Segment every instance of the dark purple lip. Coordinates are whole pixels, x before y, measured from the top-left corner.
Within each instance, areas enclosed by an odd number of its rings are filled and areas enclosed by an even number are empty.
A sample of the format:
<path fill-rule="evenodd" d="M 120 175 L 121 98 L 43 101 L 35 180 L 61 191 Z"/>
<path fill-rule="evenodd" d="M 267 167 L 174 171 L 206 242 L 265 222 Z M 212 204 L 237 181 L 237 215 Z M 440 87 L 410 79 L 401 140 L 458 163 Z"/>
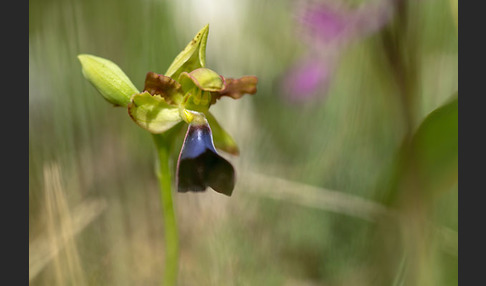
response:
<path fill-rule="evenodd" d="M 226 195 L 231 196 L 235 183 L 235 174 L 233 166 L 225 159 L 218 154 L 213 144 L 212 133 L 208 124 L 194 124 L 190 123 L 188 128 L 182 148 L 180 153 L 177 167 L 176 180 L 178 192 L 200 192 L 205 191 L 207 187 L 211 187 L 215 191 Z"/>

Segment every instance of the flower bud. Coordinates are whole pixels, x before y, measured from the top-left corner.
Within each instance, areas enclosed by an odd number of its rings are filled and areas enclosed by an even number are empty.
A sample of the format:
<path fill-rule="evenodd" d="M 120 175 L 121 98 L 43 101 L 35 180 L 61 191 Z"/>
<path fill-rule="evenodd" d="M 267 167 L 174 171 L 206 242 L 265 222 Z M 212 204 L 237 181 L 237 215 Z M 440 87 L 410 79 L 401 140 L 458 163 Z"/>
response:
<path fill-rule="evenodd" d="M 102 95 L 105 99 L 116 106 L 121 106 L 125 107 L 129 104 L 131 96 L 139 92 L 124 72 L 114 63 L 106 59 L 86 54 L 80 54 L 78 58 L 82 66 L 82 72 L 85 78 L 89 80 L 93 85 Z"/>

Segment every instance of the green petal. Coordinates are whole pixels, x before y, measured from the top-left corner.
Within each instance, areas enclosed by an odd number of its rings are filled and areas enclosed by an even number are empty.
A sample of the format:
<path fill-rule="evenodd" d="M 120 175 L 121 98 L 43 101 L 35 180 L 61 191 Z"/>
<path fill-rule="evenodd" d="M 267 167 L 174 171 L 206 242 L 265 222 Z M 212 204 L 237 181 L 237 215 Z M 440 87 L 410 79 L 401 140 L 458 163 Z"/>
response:
<path fill-rule="evenodd" d="M 134 120 L 136 124 L 152 133 L 161 133 L 171 128 L 182 120 L 178 107 L 174 107 L 166 103 L 162 97 L 157 95 L 153 96 L 147 92 L 142 92 L 144 93 L 134 95 L 131 102 L 128 106 L 129 115 Z"/>
<path fill-rule="evenodd" d="M 206 112 L 205 115 L 207 119 L 212 131 L 214 144 L 216 148 L 225 152 L 235 155 L 239 155 L 239 149 L 236 143 L 232 137 L 225 131 L 210 112 Z"/>
<path fill-rule="evenodd" d="M 199 68 L 190 72 L 183 72 L 180 74 L 179 81 L 181 84 L 181 88 L 184 94 L 182 105 L 187 109 L 199 112 L 207 112 L 210 106 L 213 92 L 218 92 L 224 87 L 224 78 L 219 75 L 215 72 L 206 68 Z"/>
<path fill-rule="evenodd" d="M 116 64 L 109 60 L 91 55 L 85 54 L 80 54 L 78 58 L 82 66 L 82 72 L 85 78 L 94 85 L 94 86 L 102 95 L 105 99 L 116 106 L 122 106 L 126 107 L 130 102 L 131 95 L 139 93 L 139 92 L 127 76 Z"/>
<path fill-rule="evenodd" d="M 180 73 L 184 71 L 188 71 L 188 72 L 201 67 L 205 67 L 206 63 L 206 47 L 207 39 L 209 31 L 209 24 L 205 25 L 188 44 L 184 50 L 176 57 L 164 75 L 177 79 Z"/>
<path fill-rule="evenodd" d="M 183 91 L 188 91 L 195 85 L 200 89 L 205 91 L 209 91 L 214 92 L 223 90 L 224 83 L 223 79 L 220 75 L 213 71 L 207 68 L 199 68 L 194 70 L 189 73 L 187 72 L 183 72 L 180 74 L 179 81 L 181 83 Z"/>

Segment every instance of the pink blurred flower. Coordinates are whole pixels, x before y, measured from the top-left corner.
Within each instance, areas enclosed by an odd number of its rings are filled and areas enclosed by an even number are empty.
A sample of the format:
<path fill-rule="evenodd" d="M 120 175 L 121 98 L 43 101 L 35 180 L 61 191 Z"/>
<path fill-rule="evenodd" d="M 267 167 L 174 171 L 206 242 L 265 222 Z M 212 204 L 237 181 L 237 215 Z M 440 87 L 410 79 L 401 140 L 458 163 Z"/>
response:
<path fill-rule="evenodd" d="M 330 68 L 325 63 L 316 61 L 313 59 L 303 59 L 297 62 L 293 67 L 289 69 L 286 75 L 284 76 L 283 85 L 284 94 L 289 101 L 294 102 L 302 102 L 310 100 L 317 96 L 320 91 L 326 91 L 330 80 Z"/>
<path fill-rule="evenodd" d="M 382 0 L 368 2 L 354 9 L 328 1 L 310 4 L 306 3 L 300 3 L 297 9 L 298 35 L 308 48 L 307 53 L 291 66 L 288 72 L 284 75 L 282 85 L 284 96 L 292 102 L 313 100 L 326 94 L 332 79 L 334 69 L 343 50 L 352 43 L 362 39 L 378 31 L 388 23 L 393 13 L 393 6 L 396 0 Z"/>

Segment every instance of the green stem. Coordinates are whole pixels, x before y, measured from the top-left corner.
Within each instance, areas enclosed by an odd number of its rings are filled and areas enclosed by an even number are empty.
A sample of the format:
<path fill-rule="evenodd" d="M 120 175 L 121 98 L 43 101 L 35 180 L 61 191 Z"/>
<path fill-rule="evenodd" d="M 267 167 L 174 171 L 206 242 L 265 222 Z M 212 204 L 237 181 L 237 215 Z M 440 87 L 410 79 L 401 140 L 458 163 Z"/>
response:
<path fill-rule="evenodd" d="M 165 234 L 165 268 L 162 285 L 167 286 L 176 285 L 178 271 L 179 247 L 178 232 L 172 197 L 172 184 L 170 166 L 170 154 L 171 142 L 167 135 L 163 134 L 154 134 L 153 136 L 157 151 L 158 157 L 158 163 L 157 176 L 159 181 L 162 212 L 164 222 Z"/>

